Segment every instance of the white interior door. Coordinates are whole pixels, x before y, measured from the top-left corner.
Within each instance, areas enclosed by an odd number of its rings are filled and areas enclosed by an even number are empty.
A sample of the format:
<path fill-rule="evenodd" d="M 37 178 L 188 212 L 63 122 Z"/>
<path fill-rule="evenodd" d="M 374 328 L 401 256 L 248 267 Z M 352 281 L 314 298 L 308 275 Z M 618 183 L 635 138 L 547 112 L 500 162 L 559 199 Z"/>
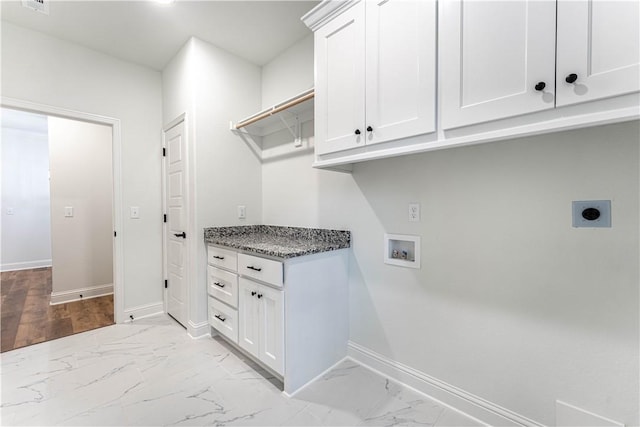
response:
<path fill-rule="evenodd" d="M 640 91 L 640 2 L 636 0 L 569 0 L 559 0 L 558 6 L 557 77 L 556 102 L 558 106 L 567 105 Z"/>
<path fill-rule="evenodd" d="M 184 135 L 184 120 L 165 132 L 166 165 L 165 170 L 165 211 L 167 215 L 167 220 L 165 228 L 165 249 L 167 269 L 166 273 L 167 281 L 167 313 L 186 327 L 187 315 L 186 311 L 188 250 L 187 238 L 192 236 L 186 236 L 187 222 L 187 202 L 186 139 Z"/>
<path fill-rule="evenodd" d="M 442 95 L 442 126 L 447 129 L 554 108 L 556 5 L 555 0 L 496 1 L 482 0 L 448 0 L 440 3 L 442 7 L 441 24 L 441 64 L 440 75 Z"/>

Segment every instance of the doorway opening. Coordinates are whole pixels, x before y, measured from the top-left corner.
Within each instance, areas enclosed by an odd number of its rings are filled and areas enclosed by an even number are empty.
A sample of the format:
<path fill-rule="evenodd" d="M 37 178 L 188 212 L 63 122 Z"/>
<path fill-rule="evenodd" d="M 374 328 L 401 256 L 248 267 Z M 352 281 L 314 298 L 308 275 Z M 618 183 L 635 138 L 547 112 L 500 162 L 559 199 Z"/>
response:
<path fill-rule="evenodd" d="M 113 234 L 121 220 L 119 213 L 120 190 L 119 121 L 102 117 L 14 100 L 3 100 L 2 121 L 2 226 L 1 241 L 2 341 L 1 352 L 109 325 L 122 319 L 121 300 L 121 245 Z"/>

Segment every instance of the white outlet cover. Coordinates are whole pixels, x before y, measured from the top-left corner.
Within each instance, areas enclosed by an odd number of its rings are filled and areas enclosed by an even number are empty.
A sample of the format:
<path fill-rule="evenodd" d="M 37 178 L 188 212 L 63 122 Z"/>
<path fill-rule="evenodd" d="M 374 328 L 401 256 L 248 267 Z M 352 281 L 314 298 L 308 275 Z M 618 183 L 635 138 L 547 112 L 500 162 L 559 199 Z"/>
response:
<path fill-rule="evenodd" d="M 242 205 L 238 205 L 237 208 L 237 214 L 239 219 L 245 219 L 246 217 L 246 206 Z"/>
<path fill-rule="evenodd" d="M 420 204 L 418 203 L 410 203 L 409 206 L 408 210 L 409 220 L 411 222 L 419 222 L 420 220 Z"/>

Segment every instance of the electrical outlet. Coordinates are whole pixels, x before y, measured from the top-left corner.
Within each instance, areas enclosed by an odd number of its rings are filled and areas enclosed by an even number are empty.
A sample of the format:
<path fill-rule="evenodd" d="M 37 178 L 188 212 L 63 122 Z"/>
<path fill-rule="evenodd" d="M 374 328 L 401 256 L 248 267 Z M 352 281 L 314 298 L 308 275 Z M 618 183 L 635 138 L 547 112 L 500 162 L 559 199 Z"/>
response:
<path fill-rule="evenodd" d="M 64 210 L 64 216 L 67 217 L 73 217 L 73 207 L 65 207 Z"/>
<path fill-rule="evenodd" d="M 14 215 L 14 208 L 11 207 L 6 209 L 6 214 L 9 215 Z"/>
<path fill-rule="evenodd" d="M 242 205 L 238 205 L 237 208 L 237 214 L 239 219 L 245 219 L 246 217 L 246 206 Z"/>
<path fill-rule="evenodd" d="M 409 216 L 409 221 L 412 222 L 419 222 L 420 220 L 420 204 L 418 203 L 410 203 L 409 206 L 409 212 L 408 210 Z"/>

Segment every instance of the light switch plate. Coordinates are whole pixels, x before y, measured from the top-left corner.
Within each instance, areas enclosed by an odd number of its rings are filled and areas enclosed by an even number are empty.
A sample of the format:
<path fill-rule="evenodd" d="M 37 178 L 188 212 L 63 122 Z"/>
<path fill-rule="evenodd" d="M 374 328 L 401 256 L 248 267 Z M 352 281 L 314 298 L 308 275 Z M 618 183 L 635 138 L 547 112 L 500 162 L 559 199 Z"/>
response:
<path fill-rule="evenodd" d="M 237 214 L 239 219 L 245 219 L 246 217 L 246 207 L 243 205 L 238 205 L 237 208 Z"/>
<path fill-rule="evenodd" d="M 133 206 L 131 207 L 130 208 L 130 218 L 133 219 L 140 219 L 140 212 L 139 207 Z"/>
<path fill-rule="evenodd" d="M 73 207 L 65 207 L 64 210 L 64 216 L 67 217 L 73 217 Z"/>
<path fill-rule="evenodd" d="M 572 201 L 572 226 L 578 228 L 611 228 L 611 200 L 594 200 L 592 201 Z M 594 219 L 589 219 L 584 217 L 590 217 L 589 213 L 592 214 L 591 218 L 598 217 Z"/>

